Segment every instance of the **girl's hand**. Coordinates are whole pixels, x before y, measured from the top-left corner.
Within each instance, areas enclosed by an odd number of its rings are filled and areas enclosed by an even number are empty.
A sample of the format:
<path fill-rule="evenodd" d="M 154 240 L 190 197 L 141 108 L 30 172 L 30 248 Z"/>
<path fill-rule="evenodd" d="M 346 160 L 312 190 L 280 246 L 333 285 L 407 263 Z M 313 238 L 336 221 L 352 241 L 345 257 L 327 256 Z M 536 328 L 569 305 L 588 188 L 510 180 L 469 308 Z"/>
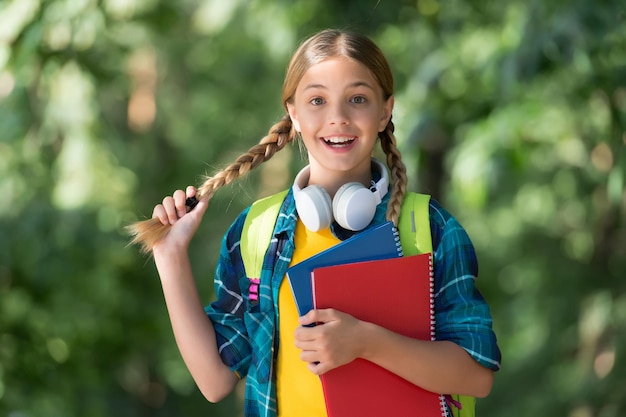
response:
<path fill-rule="evenodd" d="M 190 242 L 198 227 L 208 206 L 209 198 L 200 200 L 196 206 L 191 211 L 186 205 L 186 199 L 196 195 L 196 188 L 192 186 L 187 186 L 186 191 L 180 190 L 176 190 L 172 196 L 166 196 L 161 204 L 156 205 L 154 208 L 152 218 L 158 218 L 162 224 L 172 226 L 166 236 L 155 245 L 153 252 L 166 251 L 178 249 L 186 251 Z"/>
<path fill-rule="evenodd" d="M 295 346 L 303 351 L 300 356 L 303 361 L 308 362 L 308 367 L 315 375 L 320 375 L 330 370 L 350 362 L 355 359 L 363 356 L 363 333 L 365 329 L 364 322 L 358 320 L 352 316 L 334 309 L 325 309 L 321 310 L 312 310 L 304 316 L 300 317 L 299 321 L 302 326 L 317 323 L 315 327 L 297 327 L 295 334 Z"/>

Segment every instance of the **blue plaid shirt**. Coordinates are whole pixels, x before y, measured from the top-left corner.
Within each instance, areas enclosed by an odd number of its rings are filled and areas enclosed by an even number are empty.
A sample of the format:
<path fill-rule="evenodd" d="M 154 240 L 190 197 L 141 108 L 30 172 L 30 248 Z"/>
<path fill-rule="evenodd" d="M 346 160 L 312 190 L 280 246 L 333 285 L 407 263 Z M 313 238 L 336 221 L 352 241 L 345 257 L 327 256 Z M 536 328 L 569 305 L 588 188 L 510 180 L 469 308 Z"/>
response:
<path fill-rule="evenodd" d="M 297 218 L 293 194 L 290 190 L 283 204 L 276 224 L 274 236 L 264 260 L 258 302 L 248 298 L 249 280 L 245 273 L 240 251 L 240 237 L 248 209 L 244 210 L 230 227 L 223 240 L 214 280 L 216 300 L 205 309 L 215 328 L 221 359 L 241 378 L 246 377 L 246 385 L 244 411 L 246 417 L 274 417 L 277 413 L 275 374 L 273 366 L 280 339 L 278 332 L 278 293 L 294 250 L 294 236 Z M 434 258 L 436 339 L 453 341 L 462 347 L 477 361 L 484 366 L 497 371 L 500 366 L 500 353 L 492 327 L 491 315 L 488 306 L 474 284 L 478 267 L 474 248 L 467 234 L 457 221 L 432 198 L 429 209 Z M 369 227 L 386 222 L 385 213 L 389 198 L 389 193 L 377 207 L 375 217 Z"/>

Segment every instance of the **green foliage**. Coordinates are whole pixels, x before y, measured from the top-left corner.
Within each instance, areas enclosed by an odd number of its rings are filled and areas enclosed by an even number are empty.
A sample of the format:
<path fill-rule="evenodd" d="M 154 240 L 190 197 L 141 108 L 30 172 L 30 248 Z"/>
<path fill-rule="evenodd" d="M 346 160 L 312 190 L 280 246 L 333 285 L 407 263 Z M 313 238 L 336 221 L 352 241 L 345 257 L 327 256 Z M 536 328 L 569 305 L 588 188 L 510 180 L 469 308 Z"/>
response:
<path fill-rule="evenodd" d="M 0 0 L 0 355 L 0 414 L 10 416 L 99 416 L 240 415 L 240 391 L 214 406 L 200 396 L 176 350 L 154 266 L 128 245 L 122 226 L 146 216 L 163 196 L 228 163 L 257 142 L 283 113 L 279 99 L 284 68 L 299 40 L 324 27 L 348 27 L 370 34 L 387 54 L 396 75 L 396 133 L 415 188 L 433 194 L 461 220 L 474 240 L 482 267 L 478 285 L 490 303 L 504 360 L 490 397 L 478 402 L 479 416 L 560 415 L 578 417 L 625 415 L 626 301 L 626 193 L 626 9 L 622 2 L 544 1 L 473 2 L 428 0 L 406 1 L 288 1 L 32 0 Z M 254 174 L 217 194 L 191 250 L 198 284 L 207 304 L 212 298 L 211 276 L 221 237 L 238 212 L 257 196 L 285 187 L 301 162 L 289 148 Z"/>

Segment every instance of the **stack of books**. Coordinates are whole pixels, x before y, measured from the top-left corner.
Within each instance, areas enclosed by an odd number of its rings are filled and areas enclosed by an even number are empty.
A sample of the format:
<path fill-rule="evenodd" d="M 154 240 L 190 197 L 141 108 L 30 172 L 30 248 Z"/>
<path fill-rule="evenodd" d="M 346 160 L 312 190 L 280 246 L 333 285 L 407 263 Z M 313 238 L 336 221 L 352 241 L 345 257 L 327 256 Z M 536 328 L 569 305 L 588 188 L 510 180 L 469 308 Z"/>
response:
<path fill-rule="evenodd" d="M 334 308 L 351 315 L 358 319 L 379 325 L 399 334 L 421 340 L 434 340 L 434 321 L 432 257 L 430 253 L 404 257 L 397 230 L 391 221 L 358 234 L 288 269 L 287 275 L 299 314 L 303 315 L 312 309 Z M 327 410 L 329 417 L 407 416 L 438 417 L 447 415 L 444 395 L 425 390 L 373 363 L 363 359 L 357 359 L 322 375 L 321 379 Z"/>

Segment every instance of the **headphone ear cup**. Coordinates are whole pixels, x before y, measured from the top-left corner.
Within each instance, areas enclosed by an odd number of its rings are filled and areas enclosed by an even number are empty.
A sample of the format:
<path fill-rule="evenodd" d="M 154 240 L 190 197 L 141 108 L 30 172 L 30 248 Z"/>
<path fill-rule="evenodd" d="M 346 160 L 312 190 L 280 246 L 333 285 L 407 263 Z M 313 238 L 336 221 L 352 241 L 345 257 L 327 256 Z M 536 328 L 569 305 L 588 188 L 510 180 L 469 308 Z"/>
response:
<path fill-rule="evenodd" d="M 345 229 L 356 231 L 361 230 L 368 226 L 374 217 L 376 209 L 376 199 L 371 191 L 358 182 L 352 182 L 343 185 L 337 192 L 333 200 L 333 211 L 335 219 L 339 225 Z"/>
<path fill-rule="evenodd" d="M 310 185 L 300 191 L 294 195 L 296 207 L 298 215 L 305 226 L 311 231 L 315 232 L 329 227 L 333 219 L 331 198 L 327 192 L 321 187 L 317 185 Z"/>

